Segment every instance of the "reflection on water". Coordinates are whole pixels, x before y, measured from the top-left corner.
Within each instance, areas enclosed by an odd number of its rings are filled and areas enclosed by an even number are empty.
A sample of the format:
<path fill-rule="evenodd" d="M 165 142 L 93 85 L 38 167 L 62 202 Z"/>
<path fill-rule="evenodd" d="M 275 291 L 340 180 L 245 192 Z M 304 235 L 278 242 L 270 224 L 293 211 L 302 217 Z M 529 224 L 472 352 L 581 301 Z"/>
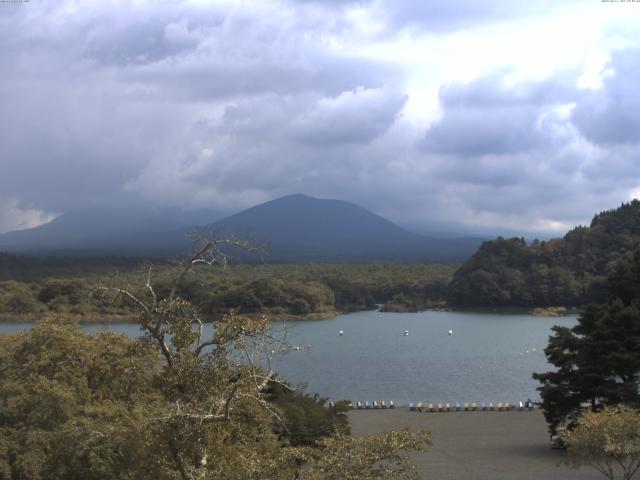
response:
<path fill-rule="evenodd" d="M 275 324 L 274 329 L 282 334 L 286 333 L 290 342 L 305 347 L 276 359 L 273 367 L 283 377 L 295 383 L 307 383 L 309 391 L 334 399 L 369 400 L 393 400 L 397 403 L 424 401 L 433 402 L 515 402 L 529 398 L 538 399 L 537 384 L 531 377 L 532 373 L 549 369 L 543 352 L 552 326 L 558 324 L 568 326 L 575 324 L 575 316 L 559 318 L 532 317 L 528 315 L 461 312 L 382 313 L 371 311 L 350 314 L 323 321 L 300 321 Z M 92 333 L 107 330 L 125 333 L 133 337 L 140 335 L 139 326 L 132 324 L 84 325 L 85 330 Z M 0 324 L 0 332 L 13 332 L 29 328 L 28 324 Z"/>

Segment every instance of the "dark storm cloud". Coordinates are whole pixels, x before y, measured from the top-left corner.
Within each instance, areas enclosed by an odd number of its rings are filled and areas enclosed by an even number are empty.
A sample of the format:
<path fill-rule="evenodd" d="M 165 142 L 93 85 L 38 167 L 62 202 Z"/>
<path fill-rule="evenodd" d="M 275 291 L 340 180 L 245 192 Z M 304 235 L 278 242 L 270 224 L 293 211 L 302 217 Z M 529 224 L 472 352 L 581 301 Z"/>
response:
<path fill-rule="evenodd" d="M 578 102 L 573 112 L 573 120 L 583 135 L 593 143 L 604 146 L 619 144 L 635 144 L 640 143 L 640 94 L 638 88 L 640 84 L 640 49 L 634 48 L 614 54 L 609 65 L 612 73 L 605 77 L 602 88 L 588 93 Z"/>
<path fill-rule="evenodd" d="M 545 142 L 545 137 L 539 130 L 537 123 L 538 119 L 537 110 L 533 108 L 521 107 L 503 108 L 495 107 L 488 111 L 480 109 L 468 108 L 459 108 L 446 111 L 442 119 L 430 128 L 423 145 L 426 150 L 435 153 L 470 155 L 497 154 L 511 154 L 529 150 Z"/>
<path fill-rule="evenodd" d="M 127 82 L 143 84 L 148 88 L 181 100 L 207 100 L 269 92 L 287 94 L 311 90 L 334 95 L 358 86 L 373 87 L 393 83 L 399 79 L 397 69 L 382 63 L 327 50 L 321 35 L 310 35 L 309 32 L 340 31 L 344 22 L 334 19 L 327 21 L 314 9 L 292 22 L 286 12 L 267 21 L 259 21 L 251 11 L 234 8 L 206 10 L 175 7 L 154 12 L 149 19 L 141 12 L 123 21 L 121 15 L 107 14 L 111 20 L 88 29 L 87 41 L 82 51 L 84 57 L 99 64 L 113 65 L 123 67 L 120 73 Z"/>
<path fill-rule="evenodd" d="M 422 144 L 426 151 L 434 153 L 461 155 L 515 154 L 543 147 L 547 148 L 562 140 L 562 132 L 556 127 L 557 119 L 551 108 L 557 105 L 569 103 L 577 96 L 576 89 L 568 86 L 565 78 L 560 77 L 538 83 L 522 83 L 510 86 L 504 84 L 505 72 L 500 74 L 482 78 L 465 85 L 450 85 L 442 88 L 439 95 L 443 112 L 443 116 L 430 127 Z"/>
<path fill-rule="evenodd" d="M 429 175 L 443 185 L 452 199 L 448 201 L 439 199 L 444 211 L 453 209 L 464 212 L 470 223 L 495 223 L 527 230 L 563 229 L 582 220 L 609 203 L 615 206 L 616 192 L 630 191 L 640 183 L 640 164 L 637 160 L 640 149 L 628 145 L 596 150 L 581 141 L 574 121 L 576 113 L 571 114 L 574 104 L 579 106 L 593 95 L 608 96 L 607 88 L 595 93 L 577 88 L 579 72 L 564 72 L 541 81 L 510 82 L 508 72 L 497 72 L 466 84 L 454 84 L 443 87 L 439 93 L 442 116 L 429 127 L 420 146 L 430 166 Z M 603 121 L 594 110 L 589 113 L 589 121 L 596 123 Z M 628 103 L 632 104 L 640 97 L 627 90 Z M 617 198 L 626 199 L 618 193 Z"/>
<path fill-rule="evenodd" d="M 105 13 L 101 20 L 87 28 L 83 53 L 87 58 L 96 60 L 102 63 L 119 65 L 152 63 L 167 58 L 172 58 L 196 48 L 205 31 L 221 26 L 225 20 L 224 15 L 209 12 L 209 15 L 197 15 L 185 8 L 181 9 L 177 9 L 151 12 L 150 16 L 143 12 L 124 13 L 117 15 L 111 10 Z"/>
<path fill-rule="evenodd" d="M 408 98 L 404 95 L 376 90 L 370 90 L 358 89 L 351 92 L 345 92 L 336 98 L 322 99 L 315 104 L 312 110 L 295 119 L 293 126 L 294 135 L 301 141 L 313 145 L 323 146 L 349 144 L 369 143 L 386 132 L 395 121 L 397 116 Z"/>
<path fill-rule="evenodd" d="M 466 84 L 449 84 L 442 87 L 439 92 L 440 101 L 445 108 L 462 108 L 466 107 L 481 108 L 505 108 L 525 106 L 533 107 L 562 102 L 570 102 L 577 97 L 575 84 L 576 72 L 567 72 L 563 75 L 558 75 L 538 81 L 524 81 L 507 83 L 507 79 L 512 72 L 508 70 L 501 70 L 486 76 L 478 78 Z"/>
<path fill-rule="evenodd" d="M 137 5 L 130 2 L 96 2 L 92 5 L 69 1 L 52 2 L 42 1 L 14 10 L 14 15 L 0 16 L 0 24 L 6 33 L 0 41 L 4 54 L 11 51 L 18 53 L 57 54 L 66 58 L 102 64 L 122 65 L 147 63 L 174 56 L 193 49 L 206 34 L 224 23 L 229 11 L 214 5 L 205 9 L 175 1 L 164 2 L 158 9 L 142 3 Z"/>
<path fill-rule="evenodd" d="M 376 149 L 375 142 L 384 137 L 404 105 L 407 97 L 392 90 L 367 90 L 360 88 L 334 97 L 307 94 L 290 98 L 271 94 L 245 99 L 225 108 L 223 115 L 219 118 L 199 123 L 179 138 L 171 139 L 170 144 L 193 145 L 192 150 L 168 153 L 173 158 L 169 162 L 164 154 L 154 158 L 138 177 L 129 183 L 129 189 L 157 201 L 165 200 L 170 189 L 176 197 L 188 197 L 194 192 L 200 192 L 199 202 L 226 202 L 236 208 L 281 194 L 302 191 L 323 196 L 329 188 L 342 192 L 337 196 L 345 196 L 344 189 L 353 185 L 355 172 L 375 167 L 368 149 Z M 242 191 L 242 195 L 227 194 Z M 366 151 L 367 161 L 361 157 Z"/>
<path fill-rule="evenodd" d="M 327 2 L 268 0 L 251 3 L 231 2 L 202 6 L 181 2 L 31 2 L 1 10 L 0 67 L 3 77 L 0 86 L 0 162 L 0 231 L 39 223 L 52 214 L 80 208 L 141 204 L 172 207 L 210 207 L 229 212 L 294 192 L 354 201 L 405 224 L 428 225 L 433 221 L 471 226 L 482 224 L 521 228 L 558 229 L 548 221 L 569 222 L 584 218 L 638 187 L 638 148 L 631 130 L 637 131 L 638 96 L 632 87 L 639 77 L 631 56 L 615 55 L 611 63 L 617 74 L 607 79 L 601 91 L 582 91 L 575 87 L 580 72 L 563 72 L 544 79 L 514 82 L 505 68 L 461 85 L 447 71 L 441 76 L 452 80 L 439 91 L 442 116 L 423 132 L 426 118 L 410 118 L 420 101 L 406 93 L 415 68 L 420 79 L 428 66 L 406 63 L 402 55 L 379 54 L 369 45 L 407 35 L 420 41 L 424 34 L 442 35 L 488 22 L 522 18 L 539 7 L 502 2 L 333 1 Z M 621 131 L 606 127 L 630 119 Z"/>
<path fill-rule="evenodd" d="M 141 195 L 153 202 L 200 205 L 213 199 L 230 208 L 239 208 L 287 189 L 275 185 L 286 177 L 292 164 L 300 180 L 318 155 L 307 150 L 326 147 L 326 143 L 363 144 L 386 131 L 405 102 L 404 94 L 376 94 L 377 87 L 392 85 L 402 76 L 383 63 L 349 56 L 326 48 L 323 38 L 333 28 L 342 29 L 342 19 L 309 15 L 296 16 L 276 5 L 263 11 L 223 5 L 201 8 L 173 1 L 162 4 L 96 4 L 91 7 L 70 2 L 33 2 L 1 18 L 0 65 L 3 69 L 0 145 L 3 173 L 0 177 L 0 231 L 23 224 L 15 219 L 27 211 L 63 212 L 71 209 L 127 203 Z M 256 124 L 259 113 L 281 133 L 265 128 L 272 136 L 254 138 L 264 147 L 262 155 L 244 144 L 255 140 L 242 124 Z M 271 150 L 276 166 L 255 183 L 252 179 Z M 151 177 L 167 187 L 166 192 L 144 196 L 150 189 L 143 184 Z M 227 112 L 219 126 L 203 128 L 217 112 Z M 200 157 L 207 147 L 216 147 L 215 159 Z M 281 106 L 286 105 L 287 118 L 271 118 Z M 210 188 L 201 179 L 204 171 L 214 183 Z M 278 137 L 284 146 L 268 145 Z M 2 206 L 11 205 L 3 220 Z"/>
<path fill-rule="evenodd" d="M 211 100 L 222 99 L 233 96 L 255 95 L 268 92 L 284 95 L 312 91 L 322 92 L 328 95 L 334 95 L 344 91 L 358 87 L 373 88 L 395 82 L 399 77 L 397 72 L 383 64 L 359 59 L 334 57 L 318 52 L 314 55 L 312 49 L 292 52 L 271 52 L 274 58 L 268 59 L 266 54 L 244 59 L 228 58 L 221 52 L 220 56 L 201 58 L 197 53 L 181 60 L 178 70 L 174 60 L 157 63 L 136 69 L 127 74 L 129 80 L 152 87 L 174 98 L 184 100 Z"/>

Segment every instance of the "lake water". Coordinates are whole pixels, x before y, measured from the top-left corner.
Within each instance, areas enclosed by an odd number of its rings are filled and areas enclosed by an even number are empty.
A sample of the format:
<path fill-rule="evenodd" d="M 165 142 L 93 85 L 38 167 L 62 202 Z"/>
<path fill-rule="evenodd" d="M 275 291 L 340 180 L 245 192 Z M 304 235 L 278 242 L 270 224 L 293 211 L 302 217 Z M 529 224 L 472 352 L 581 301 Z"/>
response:
<path fill-rule="evenodd" d="M 532 373 L 549 370 L 543 351 L 553 325 L 573 326 L 576 322 L 576 316 L 556 318 L 534 317 L 530 315 L 459 312 L 382 313 L 369 311 L 343 315 L 328 320 L 288 322 L 276 325 L 275 330 L 286 328 L 289 341 L 304 348 L 275 359 L 274 369 L 283 377 L 297 384 L 306 382 L 308 392 L 317 392 L 330 399 L 371 400 L 394 400 L 398 405 L 412 402 L 512 402 L 540 398 L 536 390 L 538 383 L 531 378 Z M 85 330 L 92 333 L 106 329 L 125 333 L 131 336 L 139 336 L 139 327 L 133 324 L 84 325 Z M 0 332 L 11 332 L 27 329 L 29 324 L 0 324 Z"/>

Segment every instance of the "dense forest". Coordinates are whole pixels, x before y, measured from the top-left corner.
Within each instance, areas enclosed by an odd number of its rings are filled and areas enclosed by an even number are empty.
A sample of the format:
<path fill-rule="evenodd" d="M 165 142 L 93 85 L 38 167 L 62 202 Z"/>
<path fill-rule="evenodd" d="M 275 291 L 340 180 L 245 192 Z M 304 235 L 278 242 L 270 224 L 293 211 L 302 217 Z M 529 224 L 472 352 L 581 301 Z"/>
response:
<path fill-rule="evenodd" d="M 444 264 L 362 263 L 353 264 L 335 263 L 245 263 L 234 265 L 225 271 L 208 268 L 199 268 L 179 286 L 179 294 L 193 303 L 207 319 L 217 318 L 233 309 L 243 313 L 267 313 L 273 318 L 324 318 L 343 312 L 373 309 L 378 304 L 387 311 L 413 311 L 441 304 L 446 297 L 446 288 L 457 266 Z M 80 315 L 84 321 L 111 319 L 133 319 L 130 306 L 120 300 L 113 302 L 94 294 L 97 287 L 106 285 L 135 290 L 144 286 L 150 267 L 153 271 L 154 287 L 160 294 L 169 291 L 177 267 L 167 262 L 152 262 L 148 259 L 120 259 L 110 264 L 102 258 L 80 259 L 33 258 L 2 254 L 0 261 L 0 318 L 8 320 L 34 319 L 50 313 Z"/>
<path fill-rule="evenodd" d="M 135 339 L 108 332 L 92 335 L 84 333 L 71 315 L 49 315 L 26 332 L 0 337 L 0 479 L 27 480 L 55 480 L 144 479 L 171 480 L 218 479 L 239 480 L 296 479 L 318 480 L 344 478 L 356 480 L 415 479 L 418 475 L 409 453 L 423 450 L 429 443 L 428 432 L 391 431 L 379 436 L 351 437 L 344 412 L 349 408 L 345 402 L 325 406 L 326 400 L 295 388 L 268 368 L 271 358 L 296 348 L 270 331 L 268 316 L 225 315 L 210 335 L 205 334 L 199 309 L 180 296 L 184 282 L 197 273 L 191 267 L 203 257 L 198 255 L 178 269 L 162 272 L 173 276 L 169 290 L 154 289 L 154 275 L 150 271 L 137 291 L 123 286 L 97 288 L 106 300 L 116 300 L 128 305 L 139 321 L 143 336 Z M 43 302 L 48 295 L 64 291 L 67 298 L 74 298 L 68 286 L 80 280 L 59 280 L 40 291 Z M 216 249 L 215 242 L 205 248 Z"/>
<path fill-rule="evenodd" d="M 640 247 L 640 201 L 634 200 L 615 209 L 602 212 L 594 217 L 589 227 L 581 226 L 573 229 L 562 238 L 545 241 L 534 241 L 528 244 L 521 238 L 504 239 L 500 237 L 496 241 L 485 242 L 480 248 L 455 274 L 449 288 L 449 303 L 459 307 L 496 307 L 500 306 L 539 307 L 559 305 L 574 307 L 606 301 L 608 291 L 606 279 L 616 270 L 619 261 L 628 252 L 636 250 Z"/>

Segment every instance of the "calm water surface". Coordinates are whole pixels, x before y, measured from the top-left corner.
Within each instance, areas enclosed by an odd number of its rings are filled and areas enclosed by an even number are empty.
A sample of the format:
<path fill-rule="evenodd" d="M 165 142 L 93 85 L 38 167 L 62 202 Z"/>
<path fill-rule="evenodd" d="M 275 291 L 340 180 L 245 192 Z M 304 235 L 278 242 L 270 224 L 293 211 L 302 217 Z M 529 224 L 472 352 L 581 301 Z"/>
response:
<path fill-rule="evenodd" d="M 332 399 L 369 400 L 393 400 L 399 404 L 421 401 L 434 402 L 515 402 L 529 398 L 538 399 L 537 384 L 531 377 L 532 373 L 549 370 L 543 351 L 553 325 L 574 326 L 577 317 L 550 318 L 505 314 L 458 312 L 384 313 L 371 311 L 342 315 L 330 320 L 286 322 L 275 326 L 276 330 L 286 329 L 289 341 L 304 348 L 275 359 L 274 368 L 283 377 L 295 383 L 307 383 L 309 392 L 317 392 Z M 85 330 L 92 333 L 107 329 L 135 336 L 139 335 L 139 327 L 134 324 L 84 325 Z M 26 324 L 0 324 L 0 332 L 12 332 L 30 328 Z M 341 329 L 345 335 L 337 335 Z"/>

